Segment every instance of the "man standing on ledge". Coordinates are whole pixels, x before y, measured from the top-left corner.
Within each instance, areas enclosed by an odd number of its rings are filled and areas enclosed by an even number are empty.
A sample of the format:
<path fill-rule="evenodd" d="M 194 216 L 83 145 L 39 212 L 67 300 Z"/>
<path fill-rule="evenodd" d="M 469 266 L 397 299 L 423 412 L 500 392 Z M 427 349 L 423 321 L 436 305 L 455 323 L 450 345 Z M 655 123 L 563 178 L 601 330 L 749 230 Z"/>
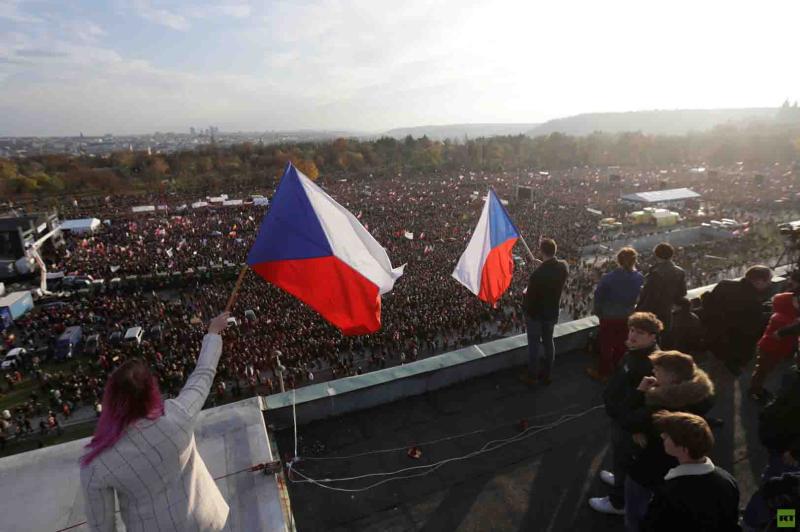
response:
<path fill-rule="evenodd" d="M 539 244 L 539 250 L 542 256 L 542 260 L 530 276 L 523 302 L 526 318 L 529 360 L 527 373 L 522 376 L 522 380 L 529 384 L 541 383 L 546 385 L 551 383 L 551 372 L 554 359 L 554 343 L 553 336 L 554 326 L 558 322 L 560 298 L 568 275 L 568 266 L 565 261 L 556 259 L 557 246 L 555 241 L 545 237 Z M 544 357 L 540 352 L 540 341 L 543 345 Z"/>
<path fill-rule="evenodd" d="M 670 337 L 673 306 L 677 304 L 685 297 L 687 292 L 686 279 L 684 270 L 673 263 L 674 248 L 668 242 L 662 242 L 655 247 L 653 251 L 656 258 L 656 262 L 645 276 L 644 285 L 640 293 L 636 311 L 643 312 L 653 312 L 662 323 L 664 327 L 663 336 L 660 343 L 663 348 L 671 349 L 671 342 Z"/>

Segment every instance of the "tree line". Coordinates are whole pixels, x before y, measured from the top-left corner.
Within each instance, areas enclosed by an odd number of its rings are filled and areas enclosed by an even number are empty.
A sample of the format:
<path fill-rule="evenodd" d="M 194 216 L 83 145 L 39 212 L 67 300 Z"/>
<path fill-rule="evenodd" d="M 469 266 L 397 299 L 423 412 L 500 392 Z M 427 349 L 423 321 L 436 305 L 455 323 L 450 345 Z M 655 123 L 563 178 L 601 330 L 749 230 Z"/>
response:
<path fill-rule="evenodd" d="M 426 137 L 398 139 L 386 137 L 371 140 L 340 138 L 332 141 L 266 145 L 247 142 L 226 147 L 207 145 L 191 150 L 165 154 L 124 151 L 101 157 L 62 155 L 41 155 L 0 160 L 0 197 L 47 196 L 69 193 L 118 193 L 130 191 L 157 191 L 165 189 L 213 188 L 234 182 L 245 186 L 277 179 L 289 160 L 314 180 L 319 176 L 395 176 L 404 172 L 458 171 L 478 170 L 493 171 L 526 169 L 555 170 L 579 166 L 624 166 L 655 167 L 673 164 L 728 165 L 741 161 L 750 164 L 785 163 L 800 160 L 800 121 L 743 125 L 723 125 L 708 131 L 677 136 L 644 134 L 640 132 L 613 134 L 598 132 L 584 136 L 572 136 L 556 133 L 531 138 L 524 135 L 437 141 Z"/>

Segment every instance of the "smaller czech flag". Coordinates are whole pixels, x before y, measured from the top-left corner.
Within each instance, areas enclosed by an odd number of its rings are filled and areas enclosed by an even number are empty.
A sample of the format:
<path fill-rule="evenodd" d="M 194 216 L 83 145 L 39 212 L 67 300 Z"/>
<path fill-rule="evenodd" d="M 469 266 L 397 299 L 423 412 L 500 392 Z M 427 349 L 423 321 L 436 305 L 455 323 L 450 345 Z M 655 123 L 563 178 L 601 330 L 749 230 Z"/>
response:
<path fill-rule="evenodd" d="M 263 278 L 293 295 L 313 308 L 346 335 L 370 334 L 381 327 L 381 294 L 389 292 L 403 272 L 404 266 L 393 268 L 386 252 L 354 216 L 292 165 L 288 163 L 259 232 L 247 259 L 247 264 Z"/>
<path fill-rule="evenodd" d="M 511 220 L 506 210 L 492 189 L 490 190 L 476 228 L 465 251 L 460 258 L 452 276 L 482 300 L 493 305 L 508 288 L 511 283 L 514 267 L 511 251 L 521 234 Z"/>

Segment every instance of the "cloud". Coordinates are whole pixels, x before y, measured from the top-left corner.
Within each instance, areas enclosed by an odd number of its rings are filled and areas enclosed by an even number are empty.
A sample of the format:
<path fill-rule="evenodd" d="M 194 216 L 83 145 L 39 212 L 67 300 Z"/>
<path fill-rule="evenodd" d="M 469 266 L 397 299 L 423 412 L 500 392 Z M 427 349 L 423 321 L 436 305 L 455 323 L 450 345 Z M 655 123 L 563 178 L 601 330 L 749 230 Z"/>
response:
<path fill-rule="evenodd" d="M 23 12 L 20 7 L 23 2 L 19 0 L 0 0 L 0 19 L 4 19 L 19 23 L 40 23 L 44 21 L 40 18 Z"/>
<path fill-rule="evenodd" d="M 236 4 L 230 4 L 217 6 L 216 11 L 223 15 L 235 18 L 245 18 L 251 16 L 252 12 L 251 5 L 244 3 L 238 3 Z"/>
<path fill-rule="evenodd" d="M 677 0 L 675 5 L 655 7 L 631 0 L 608 4 L 576 0 L 553 3 L 457 0 L 273 0 L 267 3 L 236 0 L 116 0 L 117 10 L 95 0 L 72 0 L 75 9 L 56 10 L 59 0 L 28 5 L 0 1 L 0 66 L 0 134 L 22 131 L 33 134 L 72 131 L 129 132 L 213 124 L 225 128 L 248 130 L 311 128 L 377 130 L 406 125 L 461 122 L 537 121 L 580 112 L 711 106 L 777 105 L 800 84 L 800 71 L 792 68 L 793 26 L 800 4 L 783 3 L 781 18 L 754 4 L 729 6 L 720 0 L 698 4 Z M 37 24 L 7 24 L 8 15 L 42 17 Z M 153 53 L 154 40 L 141 45 L 142 35 L 152 36 L 167 53 Z M 114 38 L 135 25 L 143 32 L 128 38 Z M 676 26 L 688 39 L 673 39 Z"/>
<path fill-rule="evenodd" d="M 132 6 L 136 13 L 144 19 L 159 25 L 161 25 L 177 31 L 186 31 L 190 29 L 191 25 L 187 19 L 182 15 L 173 12 L 166 9 L 154 7 L 149 0 L 134 0 Z"/>
<path fill-rule="evenodd" d="M 68 36 L 76 39 L 84 43 L 94 43 L 108 35 L 107 31 L 102 28 L 95 23 L 85 18 L 61 21 L 61 26 L 63 33 Z"/>
<path fill-rule="evenodd" d="M 66 57 L 68 54 L 64 52 L 54 51 L 55 50 L 33 49 L 16 49 L 16 55 L 20 57 L 31 58 L 49 58 Z"/>

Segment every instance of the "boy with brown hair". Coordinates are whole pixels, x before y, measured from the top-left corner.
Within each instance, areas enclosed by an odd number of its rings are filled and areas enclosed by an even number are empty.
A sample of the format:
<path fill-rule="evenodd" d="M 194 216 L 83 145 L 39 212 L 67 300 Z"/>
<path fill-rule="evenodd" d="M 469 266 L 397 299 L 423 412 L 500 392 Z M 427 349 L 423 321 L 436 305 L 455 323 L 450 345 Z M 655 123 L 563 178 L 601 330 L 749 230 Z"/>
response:
<path fill-rule="evenodd" d="M 613 472 L 605 470 L 600 472 L 601 480 L 612 487 L 609 496 L 590 498 L 589 505 L 598 512 L 616 515 L 625 515 L 625 503 L 624 486 L 633 451 L 634 451 L 632 433 L 622 427 L 629 423 L 628 419 L 634 412 L 627 407 L 634 402 L 632 398 L 643 378 L 652 375 L 653 367 L 650 356 L 653 352 L 658 351 L 657 338 L 663 327 L 662 323 L 654 314 L 647 312 L 636 312 L 628 318 L 628 338 L 626 342 L 627 350 L 619 366 L 608 382 L 603 396 L 607 413 L 612 420 L 612 442 Z"/>
<path fill-rule="evenodd" d="M 708 456 L 714 444 L 714 437 L 706 421 L 700 416 L 683 412 L 660 412 L 654 415 L 654 423 L 662 438 L 665 452 L 679 461 L 679 465 L 669 470 L 665 477 L 665 483 L 655 493 L 648 507 L 641 530 L 649 532 L 684 530 L 701 530 L 710 532 L 739 530 L 738 519 L 739 490 L 736 481 L 727 471 L 714 465 Z"/>

